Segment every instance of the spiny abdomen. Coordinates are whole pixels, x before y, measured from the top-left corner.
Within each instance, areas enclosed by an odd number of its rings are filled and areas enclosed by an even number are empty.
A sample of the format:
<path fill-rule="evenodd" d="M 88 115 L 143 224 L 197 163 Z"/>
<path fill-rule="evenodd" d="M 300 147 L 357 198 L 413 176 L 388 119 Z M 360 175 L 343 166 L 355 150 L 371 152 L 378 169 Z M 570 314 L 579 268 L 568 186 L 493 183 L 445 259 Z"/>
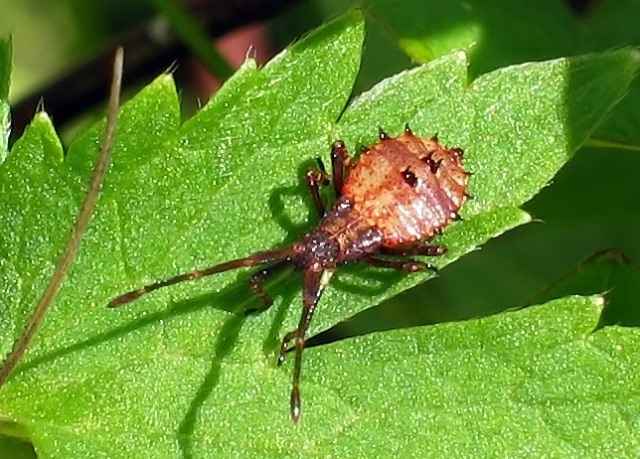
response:
<path fill-rule="evenodd" d="M 419 137 L 408 131 L 396 138 L 384 137 L 365 151 L 350 171 L 342 189 L 342 195 L 352 203 L 354 213 L 364 220 L 368 226 L 378 228 L 383 236 L 382 246 L 393 248 L 408 246 L 418 241 L 429 239 L 458 217 L 458 211 L 466 200 L 468 176 L 462 165 L 462 150 L 457 148 L 447 149 L 440 145 L 436 138 L 427 139 Z"/>

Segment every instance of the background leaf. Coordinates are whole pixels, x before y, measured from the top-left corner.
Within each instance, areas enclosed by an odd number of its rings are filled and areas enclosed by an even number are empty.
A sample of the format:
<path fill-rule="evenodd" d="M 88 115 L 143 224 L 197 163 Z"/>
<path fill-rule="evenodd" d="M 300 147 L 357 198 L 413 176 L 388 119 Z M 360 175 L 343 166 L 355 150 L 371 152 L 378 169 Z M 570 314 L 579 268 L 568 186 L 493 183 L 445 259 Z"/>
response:
<path fill-rule="evenodd" d="M 284 274 L 272 288 L 279 300 L 267 313 L 248 317 L 242 313 L 253 301 L 246 287 L 247 273 L 229 273 L 155 294 L 119 311 L 103 308 L 115 294 L 153 279 L 289 241 L 308 229 L 309 202 L 296 174 L 313 155 L 326 154 L 331 141 L 341 135 L 353 150 L 356 142 L 371 142 L 379 124 L 395 135 L 407 120 L 421 136 L 440 131 L 444 142 L 465 147 L 477 199 L 464 208 L 465 222 L 451 226 L 441 240 L 452 250 L 438 262 L 442 267 L 497 235 L 530 219 L 518 206 L 545 185 L 627 88 L 639 62 L 629 50 L 508 68 L 488 74 L 467 85 L 465 54 L 455 53 L 381 83 L 344 109 L 358 70 L 364 23 L 355 11 L 306 36 L 259 71 L 250 60 L 200 113 L 180 127 L 174 86 L 169 76 L 161 76 L 122 109 L 112 169 L 97 213 L 69 279 L 26 360 L 0 395 L 0 413 L 26 430 L 42 457 L 107 456 L 111 457 L 192 455 L 227 449 L 263 457 L 318 452 L 320 446 L 356 456 L 364 452 L 357 425 L 375 425 L 389 410 L 370 415 L 365 399 L 380 391 L 378 365 L 393 367 L 397 355 L 392 341 L 373 336 L 359 340 L 370 350 L 370 340 L 379 340 L 379 361 L 358 344 L 344 343 L 307 352 L 304 384 L 305 418 L 302 428 L 295 430 L 286 422 L 290 372 L 273 367 L 279 337 L 297 322 L 297 291 L 298 279 Z M 7 350 L 48 277 L 74 214 L 98 145 L 99 125 L 71 146 L 66 162 L 48 117 L 40 113 L 0 169 L 0 223 L 7 230 L 0 235 L 0 289 L 10 301 L 2 315 L 2 347 Z M 429 275 L 404 276 L 354 267 L 341 272 L 323 299 L 314 327 L 317 331 L 420 282 Z M 394 375 L 397 381 L 421 382 L 412 371 L 431 371 L 411 358 Z M 593 94 L 588 111 L 577 110 L 584 93 Z M 592 306 L 600 301 L 573 299 L 568 304 Z M 483 327 L 482 322 L 459 325 L 464 336 L 466 327 Z M 352 383 L 360 371 L 367 377 L 361 385 Z M 426 412 L 415 410 L 414 420 L 422 420 Z M 558 318 L 559 335 L 567 328 Z M 411 402 L 412 385 L 403 397 Z M 464 364 L 472 372 L 474 358 Z M 483 378 L 493 374 L 481 366 Z"/>
<path fill-rule="evenodd" d="M 585 15 L 572 14 L 567 3 L 550 0 L 527 5 L 511 4 L 502 0 L 437 2 L 433 1 L 408 1 L 399 6 L 397 0 L 370 0 L 368 4 L 371 15 L 384 24 L 385 28 L 408 55 L 417 62 L 427 62 L 455 49 L 468 49 L 470 54 L 470 75 L 475 76 L 511 64 L 610 49 L 626 45 L 640 45 L 640 32 L 634 25 L 640 11 L 640 4 L 635 0 L 594 2 Z M 640 84 L 636 83 L 623 103 L 615 110 L 614 115 L 598 133 L 597 137 L 639 147 L 640 139 L 635 128 L 640 122 L 638 111 Z"/>
<path fill-rule="evenodd" d="M 599 326 L 609 325 L 640 326 L 640 315 L 637 307 L 640 303 L 639 293 L 636 287 L 640 279 L 640 271 L 622 251 L 615 249 L 608 249 L 594 254 L 582 262 L 573 270 L 567 273 L 547 288 L 533 296 L 531 302 L 536 303 L 547 301 L 550 299 L 572 294 L 584 295 L 599 292 L 606 292 L 607 303 Z"/>
<path fill-rule="evenodd" d="M 0 39 L 0 99 L 7 101 L 9 94 L 10 81 L 12 62 L 12 47 L 11 38 L 7 38 L 5 39 Z"/>
<path fill-rule="evenodd" d="M 592 333 L 599 319 L 602 303 L 601 297 L 569 297 L 539 306 L 475 321 L 380 333 L 334 344 L 316 354 L 334 352 L 341 358 L 332 365 L 314 357 L 310 377 L 318 384 L 311 389 L 325 393 L 318 397 L 319 402 L 335 397 L 344 401 L 343 412 L 345 427 L 330 441 L 319 445 L 318 450 L 341 456 L 367 457 L 391 454 L 400 457 L 476 456 L 482 454 L 512 457 L 522 455 L 593 456 L 635 456 L 640 449 L 637 437 L 639 412 L 635 388 L 638 384 L 637 355 L 638 329 L 611 327 Z M 372 431 L 385 434 L 370 435 Z"/>
<path fill-rule="evenodd" d="M 12 57 L 11 38 L 6 39 L 0 39 L 0 165 L 4 161 L 7 152 L 10 127 L 10 109 L 8 101 L 11 71 Z"/>

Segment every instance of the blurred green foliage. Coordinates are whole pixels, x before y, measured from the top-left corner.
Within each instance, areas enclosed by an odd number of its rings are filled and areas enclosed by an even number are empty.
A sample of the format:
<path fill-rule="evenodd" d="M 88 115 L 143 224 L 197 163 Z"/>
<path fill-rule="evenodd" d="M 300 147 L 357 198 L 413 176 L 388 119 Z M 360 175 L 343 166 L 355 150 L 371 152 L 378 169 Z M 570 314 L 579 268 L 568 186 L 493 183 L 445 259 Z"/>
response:
<path fill-rule="evenodd" d="M 110 39 L 112 35 L 122 31 L 148 16 L 151 10 L 145 1 L 111 0 L 107 2 L 89 2 L 82 0 L 61 0 L 53 2 L 44 2 L 37 0 L 22 0 L 18 2 L 10 0 L 0 0 L 0 37 L 9 35 L 13 37 L 14 60 L 11 89 L 11 101 L 15 102 L 28 94 L 36 93 L 47 83 L 70 71 L 78 64 L 100 50 Z"/>

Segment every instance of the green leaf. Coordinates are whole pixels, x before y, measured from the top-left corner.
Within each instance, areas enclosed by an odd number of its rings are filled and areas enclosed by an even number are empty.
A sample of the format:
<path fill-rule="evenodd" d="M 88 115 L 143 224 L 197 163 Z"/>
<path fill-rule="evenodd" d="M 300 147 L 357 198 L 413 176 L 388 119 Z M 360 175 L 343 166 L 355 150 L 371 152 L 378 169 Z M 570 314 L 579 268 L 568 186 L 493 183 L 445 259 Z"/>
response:
<path fill-rule="evenodd" d="M 638 330 L 611 327 L 592 333 L 598 321 L 603 302 L 601 297 L 569 297 L 540 306 L 475 321 L 380 333 L 338 343 L 313 353 L 324 354 L 307 366 L 309 402 L 307 421 L 312 421 L 313 409 L 328 410 L 327 399 L 336 404 L 342 415 L 342 423 L 335 427 L 336 437 L 316 442 L 316 451 L 340 457 L 379 457 L 391 453 L 398 457 L 494 456 L 509 457 L 521 455 L 583 456 L 634 455 L 640 450 L 637 422 L 640 412 L 635 393 L 638 382 Z M 325 362 L 330 351 L 340 356 L 337 362 Z"/>
<path fill-rule="evenodd" d="M 0 234 L 0 269 L 3 274 L 2 290 L 7 296 L 8 301 L 3 302 L 2 323 L 3 335 L 1 340 L 6 350 L 23 325 L 25 318 L 33 308 L 53 270 L 53 265 L 64 243 L 77 208 L 63 170 L 63 151 L 50 120 L 45 113 L 38 113 L 23 136 L 15 145 L 0 169 L 0 219 L 3 230 Z"/>
<path fill-rule="evenodd" d="M 224 448 L 262 457 L 314 453 L 346 447 L 350 455 L 362 455 L 361 438 L 350 434 L 384 416 L 388 409 L 364 408 L 353 393 L 345 397 L 329 388 L 352 386 L 363 400 L 369 389 L 381 396 L 379 366 L 393 366 L 397 356 L 382 335 L 362 340 L 379 339 L 383 358 L 367 357 L 372 373 L 359 357 L 343 359 L 346 343 L 307 352 L 305 359 L 305 418 L 300 430 L 288 424 L 289 365 L 277 369 L 273 362 L 280 337 L 297 323 L 299 278 L 285 274 L 269 287 L 278 299 L 270 311 L 246 318 L 242 310 L 256 304 L 245 285 L 249 273 L 230 273 L 160 291 L 118 311 L 104 308 L 112 296 L 155 279 L 298 239 L 309 227 L 310 202 L 298 176 L 311 158 L 327 154 L 331 141 L 341 135 L 353 151 L 357 142 L 372 142 L 379 124 L 395 135 L 408 120 L 419 135 L 438 133 L 444 142 L 466 148 L 475 199 L 464 208 L 465 221 L 450 226 L 441 239 L 451 250 L 437 262 L 442 267 L 530 217 L 517 207 L 545 185 L 629 85 L 630 50 L 507 68 L 487 75 L 468 85 L 465 54 L 457 52 L 383 82 L 346 107 L 358 69 L 364 28 L 359 12 L 353 12 L 313 32 L 260 69 L 249 60 L 202 111 L 180 127 L 175 89 L 169 76 L 162 76 L 122 108 L 111 170 L 95 216 L 70 275 L 26 359 L 0 393 L 0 417 L 16 422 L 30 436 L 40 457 L 220 455 Z M 8 350 L 49 276 L 81 199 L 99 143 L 100 125 L 91 129 L 71 146 L 66 161 L 46 114 L 39 114 L 0 169 L 0 290 L 7 299 L 1 315 L 2 348 Z M 340 272 L 323 298 L 312 328 L 318 331 L 423 281 L 428 275 L 405 276 L 353 266 Z M 397 381 L 412 381 L 415 359 L 392 377 Z M 575 97 L 586 92 L 594 94 L 583 112 Z M 359 371 L 369 380 L 364 386 L 352 383 Z M 595 86 L 605 80 L 613 90 Z M 341 437 L 354 439 L 341 444 L 335 442 Z M 429 412 L 415 412 L 418 420 Z"/>
<path fill-rule="evenodd" d="M 10 129 L 10 107 L 8 102 L 12 60 L 12 49 L 11 38 L 0 39 L 0 166 L 6 158 Z"/>

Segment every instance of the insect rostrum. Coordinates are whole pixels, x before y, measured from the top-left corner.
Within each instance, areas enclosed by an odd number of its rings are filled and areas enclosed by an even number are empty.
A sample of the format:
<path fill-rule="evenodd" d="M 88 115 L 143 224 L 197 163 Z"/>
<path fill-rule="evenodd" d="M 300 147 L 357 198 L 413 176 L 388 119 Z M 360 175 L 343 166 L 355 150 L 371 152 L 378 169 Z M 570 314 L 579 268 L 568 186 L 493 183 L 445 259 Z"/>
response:
<path fill-rule="evenodd" d="M 305 175 L 312 198 L 321 218 L 318 226 L 292 245 L 279 249 L 257 252 L 245 258 L 228 261 L 207 268 L 178 275 L 124 294 L 111 301 L 110 308 L 123 305 L 159 288 L 237 268 L 264 265 L 250 278 L 250 286 L 268 308 L 272 301 L 262 286 L 265 280 L 275 271 L 285 265 L 292 265 L 303 272 L 303 308 L 298 327 L 284 336 L 278 359 L 280 365 L 289 351 L 295 350 L 291 404 L 291 417 L 296 423 L 301 415 L 300 380 L 302 357 L 307 331 L 321 295 L 336 268 L 346 263 L 363 262 L 376 266 L 412 272 L 436 268 L 426 263 L 406 257 L 413 255 L 439 256 L 446 252 L 445 246 L 428 243 L 452 221 L 459 219 L 458 211 L 468 197 L 467 188 L 470 173 L 463 169 L 463 150 L 459 148 L 447 149 L 439 143 L 437 137 L 423 138 L 413 134 L 408 125 L 402 135 L 392 139 L 381 129 L 378 142 L 364 149 L 357 160 L 351 160 L 343 141 L 335 141 L 331 149 L 332 181 L 337 199 L 328 211 L 319 192 L 319 186 L 330 182 L 322 164 Z"/>

